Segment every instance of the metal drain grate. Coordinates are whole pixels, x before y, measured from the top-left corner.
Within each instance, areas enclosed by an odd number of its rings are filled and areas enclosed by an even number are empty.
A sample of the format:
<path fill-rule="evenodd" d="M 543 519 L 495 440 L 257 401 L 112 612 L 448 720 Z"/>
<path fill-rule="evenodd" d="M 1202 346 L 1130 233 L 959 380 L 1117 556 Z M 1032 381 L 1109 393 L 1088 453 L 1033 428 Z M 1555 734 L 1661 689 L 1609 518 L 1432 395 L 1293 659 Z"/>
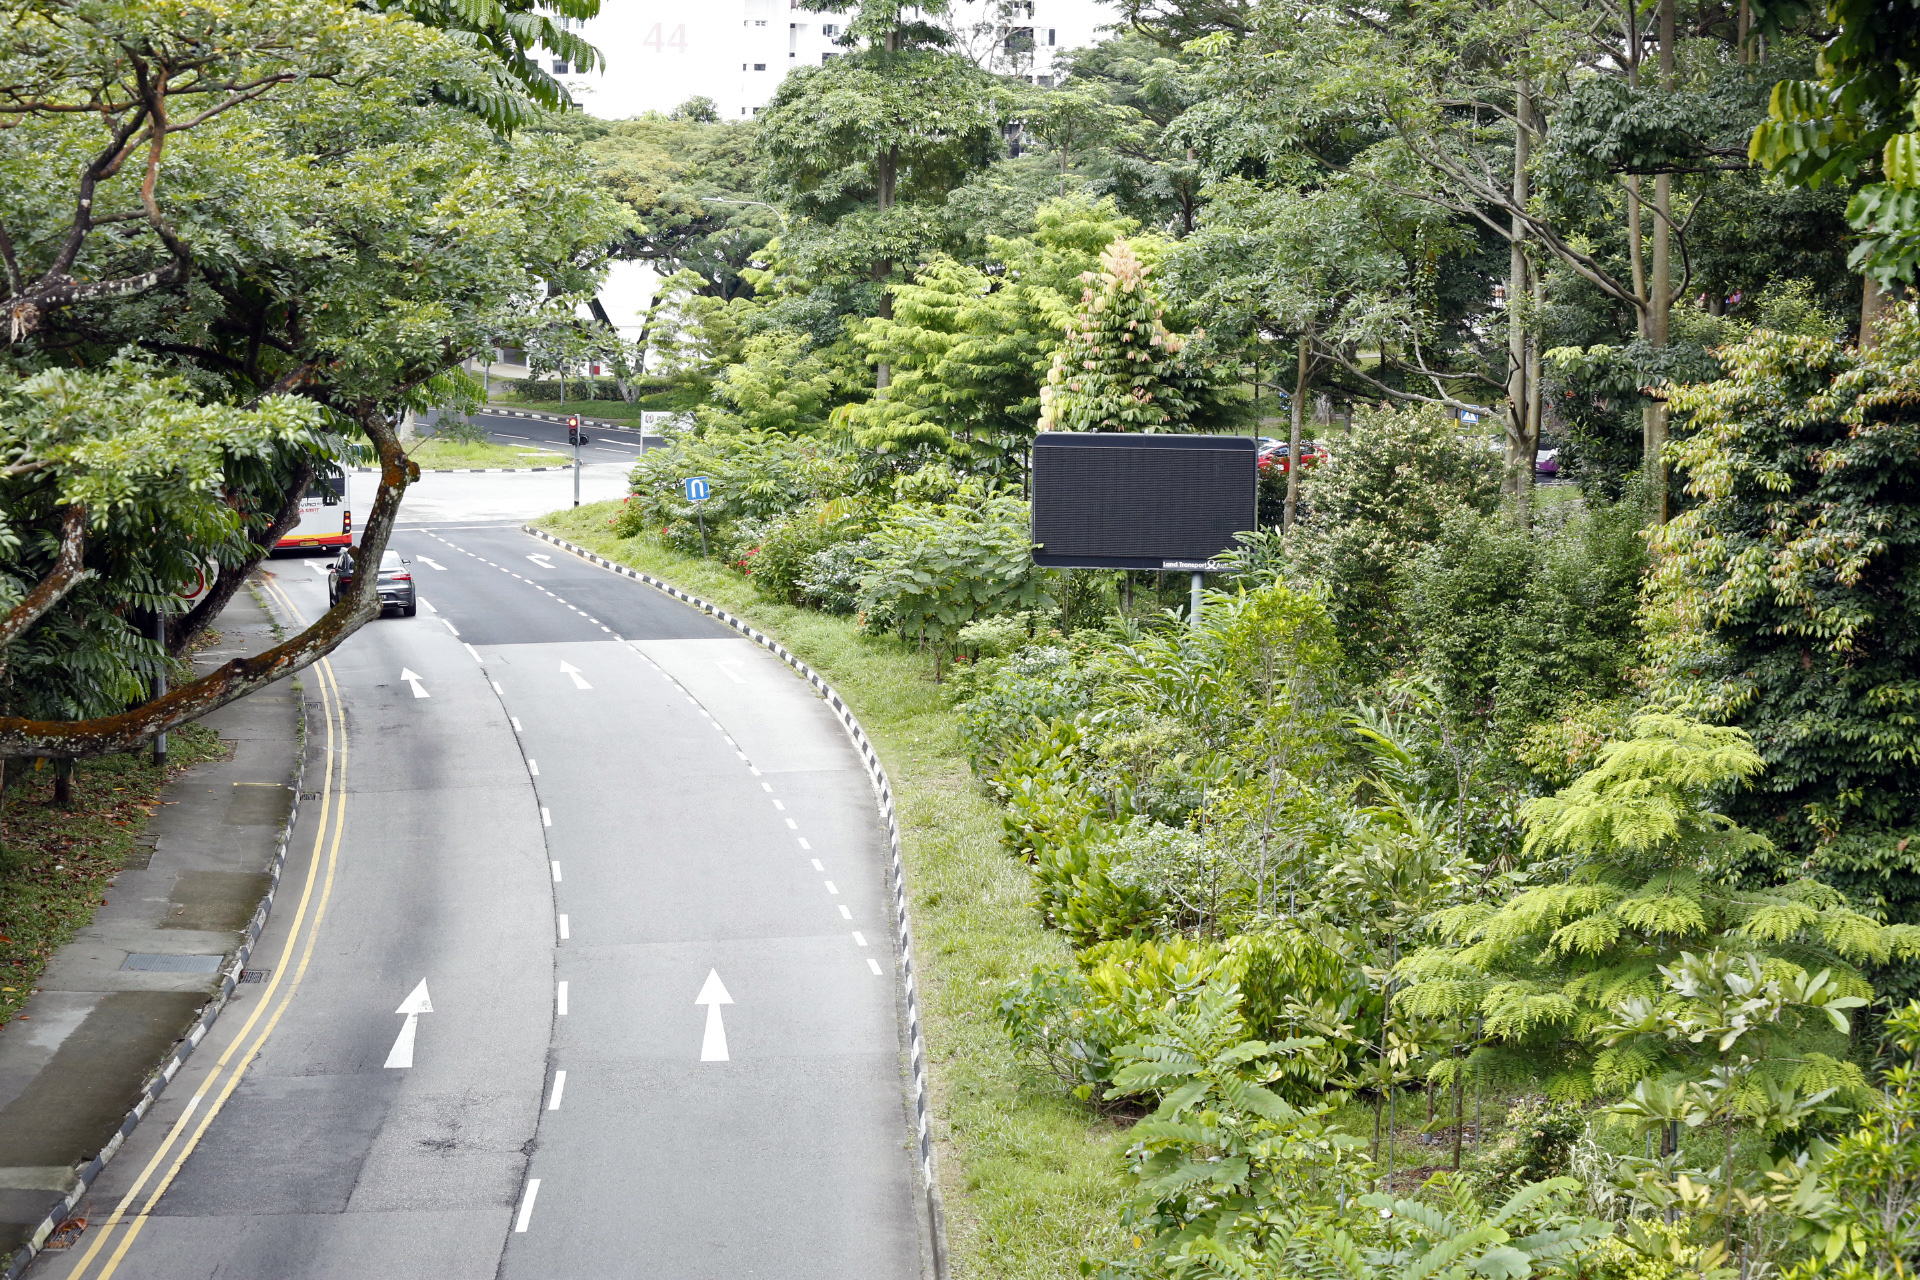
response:
<path fill-rule="evenodd" d="M 130 953 L 120 967 L 125 970 L 180 973 L 214 973 L 219 971 L 225 959 L 223 955 Z"/>
<path fill-rule="evenodd" d="M 243 969 L 238 978 L 239 983 L 264 983 L 273 971 L 269 969 Z"/>

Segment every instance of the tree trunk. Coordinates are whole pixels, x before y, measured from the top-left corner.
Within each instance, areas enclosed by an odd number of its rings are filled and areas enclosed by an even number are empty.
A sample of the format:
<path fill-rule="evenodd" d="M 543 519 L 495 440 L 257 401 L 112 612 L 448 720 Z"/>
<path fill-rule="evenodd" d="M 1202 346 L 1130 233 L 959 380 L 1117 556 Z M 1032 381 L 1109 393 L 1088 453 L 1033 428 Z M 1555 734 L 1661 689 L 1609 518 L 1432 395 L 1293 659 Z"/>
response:
<path fill-rule="evenodd" d="M 1672 257 L 1672 176 L 1663 172 L 1655 176 L 1654 219 L 1651 236 L 1651 258 L 1647 297 L 1647 341 L 1653 352 L 1663 352 L 1669 344 L 1671 307 L 1673 302 Z M 1664 454 L 1668 431 L 1668 411 L 1664 400 L 1651 401 L 1643 408 L 1643 451 L 1655 521 L 1663 524 L 1670 515 L 1667 466 Z M 1659 63 L 1662 87 L 1670 92 L 1677 88 L 1676 41 L 1676 0 L 1660 0 L 1658 14 Z"/>
<path fill-rule="evenodd" d="M 876 157 L 877 208 L 882 215 L 891 210 L 896 202 L 898 143 L 889 143 Z M 880 319 L 891 320 L 893 315 L 892 298 L 885 285 L 895 265 L 890 260 L 882 259 L 875 262 L 872 269 L 872 278 L 882 286 L 877 314 Z M 891 381 L 890 363 L 881 362 L 876 366 L 875 385 L 877 392 L 884 393 Z M 901 37 L 897 28 L 886 32 L 883 46 L 889 55 L 901 50 Z"/>
<path fill-rule="evenodd" d="M 159 734 L 196 719 L 326 656 L 378 612 L 377 573 L 356 573 L 352 586 L 335 605 L 297 635 L 261 653 L 229 661 L 159 697 L 117 715 L 82 721 L 46 721 L 0 715 L 0 757 L 79 757 L 135 749 Z M 359 553 L 362 564 L 379 564 L 407 487 L 419 474 L 417 466 L 406 457 L 392 424 L 376 405 L 362 404 L 353 413 L 380 455 L 382 479 L 363 531 Z"/>
<path fill-rule="evenodd" d="M 1862 298 L 1860 318 L 1858 349 L 1864 353 L 1878 344 L 1878 325 L 1887 307 L 1888 293 L 1870 276 L 1864 276 L 1862 282 Z"/>
<path fill-rule="evenodd" d="M 878 208 L 883 214 L 895 206 L 898 148 L 890 145 L 878 155 L 876 163 L 878 183 Z M 885 284 L 892 273 L 894 263 L 884 259 L 875 261 L 872 270 L 873 279 L 882 286 L 877 313 L 880 319 L 890 320 L 893 315 L 892 297 Z M 877 391 L 884 391 L 890 384 L 890 364 L 882 362 L 877 365 L 875 386 Z"/>
<path fill-rule="evenodd" d="M 1510 519 L 1524 523 L 1528 515 L 1530 493 L 1538 444 L 1538 424 L 1533 418 L 1534 398 L 1530 376 L 1535 365 L 1531 355 L 1535 344 L 1528 329 L 1530 302 L 1534 295 L 1532 268 L 1527 252 L 1527 228 L 1517 211 L 1511 219 L 1509 236 L 1507 412 L 1505 418 L 1505 462 L 1502 487 Z M 1530 198 L 1530 163 L 1534 109 L 1532 84 L 1523 78 L 1517 83 L 1515 98 L 1515 132 L 1511 192 L 1515 211 L 1526 208 Z"/>
<path fill-rule="evenodd" d="M 310 458 L 296 464 L 281 507 L 270 524 L 255 540 L 254 551 L 245 563 L 235 566 L 223 566 L 206 593 L 193 607 L 170 623 L 166 645 L 169 656 L 178 657 L 211 623 L 226 606 L 244 582 L 272 550 L 280 538 L 297 524 L 302 499 L 315 474 L 315 465 Z"/>
<path fill-rule="evenodd" d="M 1290 531 L 1296 523 L 1301 465 L 1300 456 L 1303 431 L 1304 413 L 1310 370 L 1310 331 L 1303 331 L 1299 338 L 1295 377 L 1290 408 L 1290 428 L 1287 477 L 1283 513 L 1283 531 Z"/>

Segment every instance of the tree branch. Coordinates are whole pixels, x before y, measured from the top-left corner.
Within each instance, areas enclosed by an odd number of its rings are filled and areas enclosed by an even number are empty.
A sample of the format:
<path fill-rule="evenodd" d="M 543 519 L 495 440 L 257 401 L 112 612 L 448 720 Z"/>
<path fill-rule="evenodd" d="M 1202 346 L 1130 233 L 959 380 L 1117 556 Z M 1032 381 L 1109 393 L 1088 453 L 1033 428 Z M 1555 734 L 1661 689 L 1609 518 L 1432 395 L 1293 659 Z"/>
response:
<path fill-rule="evenodd" d="M 215 581 L 187 613 L 174 620 L 168 628 L 167 650 L 177 657 L 223 610 L 247 578 L 272 551 L 282 536 L 297 524 L 304 495 L 315 475 L 316 467 L 311 457 L 303 457 L 296 466 L 283 496 L 281 507 L 266 527 L 253 538 L 253 550 L 242 564 L 221 567 Z"/>
<path fill-rule="evenodd" d="M 85 546 L 86 520 L 84 507 L 75 504 L 67 507 L 62 514 L 60 546 L 54 566 L 47 575 L 0 619 L 0 652 L 24 633 L 78 585 L 92 575 L 83 565 Z"/>
<path fill-rule="evenodd" d="M 119 715 L 83 721 L 46 721 L 17 717 L 0 717 L 0 758 L 35 756 L 70 758 L 132 749 L 155 735 L 204 715 L 327 656 L 378 611 L 377 572 L 358 572 L 339 602 L 298 635 L 258 655 L 232 660 L 160 697 Z M 420 472 L 406 457 L 394 429 L 375 404 L 361 402 L 353 414 L 375 446 L 381 460 L 381 482 L 360 542 L 360 563 L 378 565 L 407 488 Z"/>

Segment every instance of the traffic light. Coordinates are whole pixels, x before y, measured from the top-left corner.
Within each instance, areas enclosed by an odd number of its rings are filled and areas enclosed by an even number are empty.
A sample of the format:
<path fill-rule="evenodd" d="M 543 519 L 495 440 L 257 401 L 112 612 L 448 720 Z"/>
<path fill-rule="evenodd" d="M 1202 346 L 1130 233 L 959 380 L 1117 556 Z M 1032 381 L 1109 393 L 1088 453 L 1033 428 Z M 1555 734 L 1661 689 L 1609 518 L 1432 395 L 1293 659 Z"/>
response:
<path fill-rule="evenodd" d="M 575 414 L 567 419 L 568 431 L 568 444 L 577 447 L 582 443 L 580 428 L 580 418 Z"/>

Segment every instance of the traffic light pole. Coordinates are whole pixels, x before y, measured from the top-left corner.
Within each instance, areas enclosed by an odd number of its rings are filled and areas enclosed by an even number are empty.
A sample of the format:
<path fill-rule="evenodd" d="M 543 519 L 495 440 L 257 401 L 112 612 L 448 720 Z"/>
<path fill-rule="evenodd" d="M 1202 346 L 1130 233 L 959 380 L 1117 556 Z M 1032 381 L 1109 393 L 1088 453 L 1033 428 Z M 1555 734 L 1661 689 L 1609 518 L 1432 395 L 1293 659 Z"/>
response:
<path fill-rule="evenodd" d="M 580 448 L 582 441 L 579 416 L 573 415 L 568 418 L 569 439 L 573 449 L 573 505 L 576 509 L 580 504 L 581 481 L 580 476 Z"/>

